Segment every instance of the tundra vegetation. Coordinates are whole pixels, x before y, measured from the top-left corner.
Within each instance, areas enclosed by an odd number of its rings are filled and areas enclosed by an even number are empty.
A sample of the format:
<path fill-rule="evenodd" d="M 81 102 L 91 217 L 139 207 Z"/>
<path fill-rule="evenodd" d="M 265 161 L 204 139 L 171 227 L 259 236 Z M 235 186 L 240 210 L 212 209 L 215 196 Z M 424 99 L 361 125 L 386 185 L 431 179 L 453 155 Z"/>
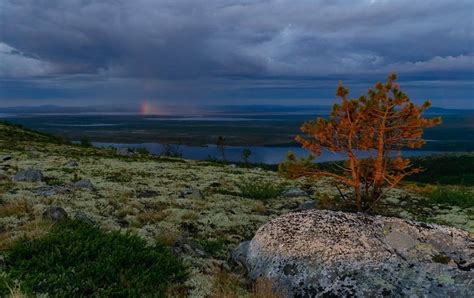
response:
<path fill-rule="evenodd" d="M 230 253 L 241 241 L 251 239 L 259 227 L 276 217 L 307 206 L 330 209 L 340 209 L 342 205 L 340 192 L 350 193 L 352 187 L 343 185 L 335 177 L 314 175 L 295 179 L 288 179 L 271 170 L 252 165 L 232 166 L 220 161 L 194 161 L 168 156 L 155 156 L 144 152 L 121 155 L 115 150 L 105 148 L 83 147 L 52 136 L 5 123 L 0 128 L 0 296 L 42 295 L 61 296 L 72 289 L 89 291 L 78 294 L 121 296 L 153 294 L 174 297 L 278 297 L 268 280 L 250 281 L 239 266 L 230 261 Z M 474 232 L 474 217 L 472 171 L 472 153 L 415 159 L 413 163 L 426 169 L 393 187 L 382 187 L 384 194 L 372 212 L 380 214 L 449 225 Z M 30 169 L 39 170 L 43 173 L 36 181 L 20 181 L 14 178 L 18 173 Z M 310 171 L 324 171 L 340 175 L 343 171 L 339 164 L 323 164 Z M 57 215 L 47 212 L 52 205 L 65 210 L 68 218 L 58 221 Z M 311 159 L 297 162 L 307 166 L 314 166 Z M 90 268 L 102 277 L 91 280 Z M 461 166 L 465 166 L 462 174 L 455 171 Z M 96 267 L 84 266 L 92 263 L 93 254 Z M 153 266 L 140 267 L 142 262 Z M 109 287 L 100 282 L 109 280 Z M 435 180 L 427 173 L 435 173 Z"/>

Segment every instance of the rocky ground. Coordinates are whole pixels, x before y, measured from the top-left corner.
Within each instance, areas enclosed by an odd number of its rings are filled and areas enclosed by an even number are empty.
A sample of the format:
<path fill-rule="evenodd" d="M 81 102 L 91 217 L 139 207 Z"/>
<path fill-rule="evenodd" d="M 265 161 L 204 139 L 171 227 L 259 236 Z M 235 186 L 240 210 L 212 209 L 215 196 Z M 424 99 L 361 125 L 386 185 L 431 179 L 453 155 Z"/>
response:
<path fill-rule="evenodd" d="M 230 258 L 230 253 L 241 241 L 251 239 L 259 227 L 276 217 L 298 209 L 321 208 L 333 208 L 333 202 L 338 196 L 338 192 L 330 180 L 322 179 L 309 184 L 303 180 L 289 181 L 279 177 L 277 173 L 256 168 L 242 168 L 231 165 L 158 157 L 103 149 L 85 148 L 61 143 L 48 137 L 6 126 L 0 124 L 0 250 L 26 233 L 46 233 L 48 226 L 43 217 L 53 218 L 65 216 L 95 223 L 108 230 L 122 230 L 140 235 L 151 243 L 162 242 L 171 245 L 176 253 L 183 257 L 191 269 L 190 277 L 186 285 L 190 296 L 201 297 L 215 293 L 224 272 L 232 276 L 231 293 L 240 296 L 246 296 L 245 276 L 233 269 L 235 265 Z M 462 208 L 432 204 L 418 192 L 406 189 L 397 189 L 390 192 L 388 199 L 382 204 L 379 212 L 404 218 L 441 223 L 474 232 L 474 208 Z M 242 195 L 242 189 L 250 180 L 277 185 L 282 190 L 280 195 L 270 199 L 260 200 Z M 50 210 L 52 205 L 63 209 Z"/>

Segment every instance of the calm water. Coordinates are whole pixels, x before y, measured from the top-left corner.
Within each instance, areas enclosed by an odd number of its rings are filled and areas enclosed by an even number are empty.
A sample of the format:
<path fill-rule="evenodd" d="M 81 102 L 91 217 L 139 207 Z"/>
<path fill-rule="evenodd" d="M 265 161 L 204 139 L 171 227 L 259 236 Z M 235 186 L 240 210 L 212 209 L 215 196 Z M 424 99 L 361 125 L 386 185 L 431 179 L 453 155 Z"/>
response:
<path fill-rule="evenodd" d="M 308 151 L 304 149 L 295 147 L 261 147 L 225 146 L 225 157 L 227 161 L 235 162 L 242 161 L 242 151 L 246 148 L 251 150 L 250 162 L 254 163 L 277 164 L 283 161 L 286 157 L 288 151 L 293 151 L 299 157 L 303 157 L 308 155 Z M 209 157 L 221 159 L 221 152 L 215 145 L 201 146 L 193 146 L 183 145 L 178 147 L 184 159 L 205 160 Z M 93 144 L 98 147 L 131 148 L 146 148 L 151 154 L 160 154 L 163 150 L 163 145 L 156 143 L 130 144 L 104 143 L 94 142 Z M 321 156 L 317 158 L 316 162 L 322 162 L 340 160 L 345 160 L 345 154 L 336 154 L 329 152 L 323 152 Z M 436 151 L 402 151 L 402 155 L 406 157 L 424 156 L 438 154 L 447 153 Z M 358 156 L 363 157 L 368 157 L 370 153 L 364 152 L 357 152 Z"/>

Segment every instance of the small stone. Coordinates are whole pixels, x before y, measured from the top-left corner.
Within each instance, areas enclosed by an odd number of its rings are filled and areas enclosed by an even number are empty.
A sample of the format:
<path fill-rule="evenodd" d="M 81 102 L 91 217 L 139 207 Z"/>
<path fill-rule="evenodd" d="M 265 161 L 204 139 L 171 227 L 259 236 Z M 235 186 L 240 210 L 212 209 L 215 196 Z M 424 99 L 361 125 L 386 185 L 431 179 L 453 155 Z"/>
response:
<path fill-rule="evenodd" d="M 179 238 L 173 245 L 172 250 L 175 255 L 184 254 L 192 255 L 195 256 L 200 257 L 204 257 L 207 255 L 203 248 L 195 242 L 185 238 Z"/>
<path fill-rule="evenodd" d="M 155 197 L 160 195 L 160 193 L 159 191 L 149 190 L 142 190 L 137 193 L 137 197 L 140 198 L 150 198 Z"/>
<path fill-rule="evenodd" d="M 288 198 L 300 197 L 307 196 L 309 195 L 304 191 L 299 188 L 295 187 L 293 187 L 285 191 L 283 195 Z"/>
<path fill-rule="evenodd" d="M 296 209 L 301 211 L 305 210 L 308 210 L 315 209 L 317 206 L 318 205 L 316 201 L 314 200 L 310 200 L 312 201 L 307 201 L 301 204 L 301 205 Z"/>
<path fill-rule="evenodd" d="M 133 152 L 130 151 L 129 148 L 118 148 L 116 151 L 117 155 L 127 157 L 129 157 L 133 155 Z"/>
<path fill-rule="evenodd" d="M 9 155 L 5 155 L 7 156 L 4 156 L 1 158 L 0 159 L 2 162 L 5 162 L 10 160 L 13 159 L 13 156 Z"/>
<path fill-rule="evenodd" d="M 19 171 L 13 178 L 14 181 L 19 182 L 33 182 L 42 181 L 44 178 L 42 171 L 34 169 L 29 169 L 27 170 Z"/>
<path fill-rule="evenodd" d="M 63 187 L 59 186 L 47 186 L 45 187 L 40 187 L 33 190 L 33 192 L 39 195 L 46 196 L 46 197 L 51 196 L 62 193 L 63 193 L 67 190 Z"/>
<path fill-rule="evenodd" d="M 72 184 L 72 187 L 78 189 L 92 189 L 94 188 L 92 182 L 88 179 L 83 179 L 78 181 L 77 181 Z"/>
<path fill-rule="evenodd" d="M 69 168 L 75 168 L 79 167 L 79 163 L 78 162 L 74 160 L 70 160 L 65 166 Z"/>
<path fill-rule="evenodd" d="M 198 200 L 203 198 L 201 191 L 198 188 L 194 187 L 188 187 L 186 188 L 180 192 L 180 197 L 183 198 L 194 199 Z"/>
<path fill-rule="evenodd" d="M 84 223 L 92 225 L 96 223 L 95 222 L 90 216 L 85 213 L 81 211 L 80 211 L 76 213 L 75 218 L 75 219 Z"/>
<path fill-rule="evenodd" d="M 238 167 L 235 165 L 237 164 L 229 164 L 229 167 L 234 168 Z"/>
<path fill-rule="evenodd" d="M 59 222 L 64 220 L 68 218 L 68 215 L 66 211 L 62 208 L 58 206 L 50 206 L 52 207 L 48 207 L 43 214 L 43 218 L 51 220 L 55 222 Z"/>
<path fill-rule="evenodd" d="M 119 226 L 123 228 L 125 228 L 129 227 L 130 223 L 125 219 L 119 219 L 116 221 Z"/>

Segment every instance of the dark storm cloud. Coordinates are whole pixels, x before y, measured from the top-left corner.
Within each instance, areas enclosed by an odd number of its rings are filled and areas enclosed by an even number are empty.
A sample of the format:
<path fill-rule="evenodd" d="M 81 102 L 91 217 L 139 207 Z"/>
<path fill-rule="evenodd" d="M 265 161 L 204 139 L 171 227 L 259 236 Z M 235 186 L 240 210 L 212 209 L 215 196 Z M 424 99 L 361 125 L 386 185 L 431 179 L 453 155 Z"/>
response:
<path fill-rule="evenodd" d="M 414 81 L 435 80 L 441 83 L 473 80 L 474 62 L 473 1 L 406 1 L 279 0 L 271 1 L 253 1 L 111 0 L 107 1 L 1 0 L 0 5 L 0 78 L 7 91 L 0 94 L 1 98 L 30 97 L 37 86 L 46 99 L 50 89 L 62 89 L 50 93 L 51 97 L 82 97 L 149 96 L 158 98 L 215 97 L 226 98 L 225 93 L 232 91 L 246 96 L 246 90 L 255 90 L 251 97 L 258 96 L 259 90 L 273 89 L 277 92 L 283 81 L 294 90 L 287 98 L 298 97 L 299 86 L 314 82 L 307 88 L 318 91 L 318 81 L 327 80 L 333 89 L 335 80 L 357 77 L 361 84 L 383 76 L 393 70 Z M 16 95 L 12 90 L 19 80 L 29 86 Z M 264 91 L 261 96 L 272 98 L 272 92 Z"/>

